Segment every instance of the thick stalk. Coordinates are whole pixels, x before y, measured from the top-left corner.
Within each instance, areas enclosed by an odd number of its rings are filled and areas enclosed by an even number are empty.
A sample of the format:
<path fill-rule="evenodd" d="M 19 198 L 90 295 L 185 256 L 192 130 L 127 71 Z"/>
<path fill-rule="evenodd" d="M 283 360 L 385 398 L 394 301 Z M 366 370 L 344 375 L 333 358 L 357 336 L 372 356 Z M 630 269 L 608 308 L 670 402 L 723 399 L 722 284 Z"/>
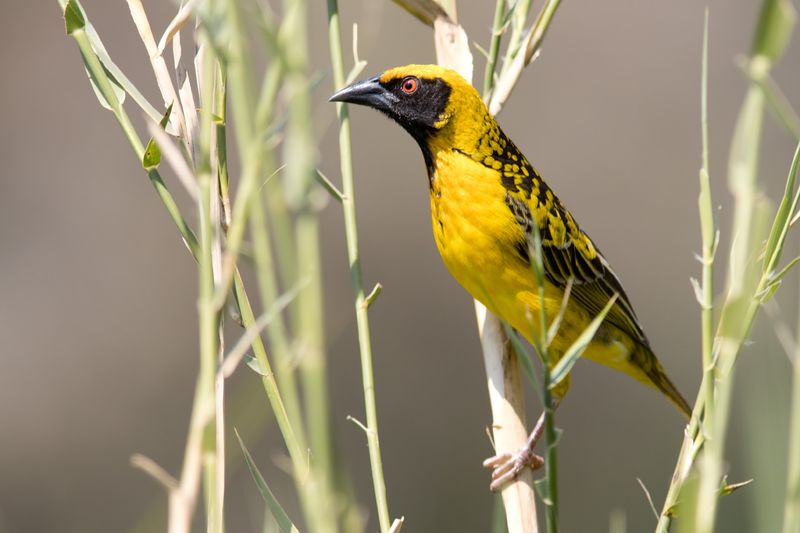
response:
<path fill-rule="evenodd" d="M 518 357 L 507 336 L 499 319 L 490 313 L 481 303 L 475 300 L 475 309 L 488 383 L 493 422 L 493 433 L 496 453 L 513 453 L 526 444 L 529 430 L 526 425 L 525 404 Z M 514 482 L 507 485 L 501 493 L 509 533 L 537 533 L 538 524 L 532 472 L 526 468 Z M 527 0 L 520 0 L 514 20 L 514 28 L 503 67 L 504 72 L 510 65 L 510 51 L 512 46 L 518 47 L 531 2 Z M 488 102 L 494 90 L 494 75 L 485 77 L 483 99 Z M 497 14 L 500 8 L 497 4 L 492 38 L 499 38 L 497 30 Z M 493 110 L 495 114 L 500 113 L 502 102 Z"/>
<path fill-rule="evenodd" d="M 378 433 L 378 424 L 368 311 L 359 256 L 350 130 L 350 125 L 347 105 L 342 103 L 336 104 L 340 125 L 339 132 L 340 166 L 342 177 L 343 197 L 342 202 L 344 215 L 347 250 L 355 301 L 355 308 L 362 373 L 362 377 L 366 415 L 366 432 L 376 505 L 381 531 L 386 532 L 391 527 Z M 337 0 L 328 0 L 328 17 L 329 43 L 335 89 L 343 88 L 345 81 L 341 36 Z"/>
<path fill-rule="evenodd" d="M 485 368 L 492 415 L 492 434 L 496 454 L 514 453 L 527 443 L 529 429 L 526 424 L 524 393 L 518 359 L 526 354 L 517 354 L 507 336 L 499 319 L 475 299 L 475 309 Z M 538 533 L 538 525 L 535 496 L 533 488 L 533 471 L 525 468 L 513 482 L 506 485 L 502 490 L 501 495 L 505 512 L 507 531 L 511 533 Z"/>
<path fill-rule="evenodd" d="M 333 453 L 331 434 L 326 365 L 324 354 L 324 330 L 318 211 L 314 201 L 314 193 L 318 190 L 315 176 L 316 142 L 313 134 L 309 86 L 307 42 L 308 18 L 306 0 L 287 0 L 284 4 L 284 28 L 287 69 L 285 76 L 285 87 L 288 109 L 284 155 L 286 166 L 284 185 L 289 206 L 297 213 L 294 235 L 299 279 L 307 283 L 298 296 L 294 314 L 295 324 L 294 331 L 300 342 L 298 354 L 302 381 L 311 456 L 311 467 L 319 489 L 310 521 L 314 533 L 336 531 L 336 512 L 333 499 Z"/>

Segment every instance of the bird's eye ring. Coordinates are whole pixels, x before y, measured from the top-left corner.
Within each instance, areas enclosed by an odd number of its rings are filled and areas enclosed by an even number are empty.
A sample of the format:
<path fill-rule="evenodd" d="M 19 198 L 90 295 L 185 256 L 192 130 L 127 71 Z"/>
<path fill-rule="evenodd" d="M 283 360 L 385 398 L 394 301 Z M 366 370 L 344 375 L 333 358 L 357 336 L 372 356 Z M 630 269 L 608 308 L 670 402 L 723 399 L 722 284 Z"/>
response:
<path fill-rule="evenodd" d="M 401 90 L 406 94 L 412 94 L 417 91 L 419 83 L 418 78 L 414 77 L 406 77 L 401 83 Z"/>

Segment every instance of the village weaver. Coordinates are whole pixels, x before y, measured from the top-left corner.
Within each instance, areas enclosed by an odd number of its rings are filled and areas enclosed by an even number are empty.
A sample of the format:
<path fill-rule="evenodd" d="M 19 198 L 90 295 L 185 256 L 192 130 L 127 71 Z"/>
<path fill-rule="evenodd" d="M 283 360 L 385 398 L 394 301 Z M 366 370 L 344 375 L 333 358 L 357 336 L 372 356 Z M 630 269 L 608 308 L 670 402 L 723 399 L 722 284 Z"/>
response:
<path fill-rule="evenodd" d="M 369 106 L 389 116 L 414 138 L 421 149 L 427 171 L 434 238 L 442 258 L 450 273 L 471 295 L 530 341 L 539 337 L 537 318 L 543 305 L 549 322 L 558 315 L 568 286 L 570 291 L 560 327 L 549 347 L 549 364 L 553 366 L 615 294 L 617 298 L 582 356 L 615 369 L 661 391 L 687 418 L 691 411 L 654 354 L 621 283 L 599 250 L 535 169 L 501 129 L 475 89 L 455 71 L 433 65 L 409 65 L 388 70 L 379 76 L 359 81 L 337 92 L 329 100 Z M 539 468 L 544 462 L 533 450 L 544 428 L 541 416 L 524 448 L 514 454 L 497 455 L 483 464 L 493 470 L 493 491 L 515 478 L 524 467 Z M 545 279 L 543 300 L 531 264 L 534 225 L 539 230 Z M 568 376 L 552 393 L 556 406 L 569 387 Z"/>

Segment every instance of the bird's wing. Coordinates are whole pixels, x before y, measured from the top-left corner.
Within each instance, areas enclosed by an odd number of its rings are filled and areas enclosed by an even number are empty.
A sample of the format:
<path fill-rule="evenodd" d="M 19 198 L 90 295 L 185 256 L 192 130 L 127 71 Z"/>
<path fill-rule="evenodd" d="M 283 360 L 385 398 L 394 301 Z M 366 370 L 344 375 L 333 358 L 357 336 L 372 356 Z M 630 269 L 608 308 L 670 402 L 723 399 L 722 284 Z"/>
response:
<path fill-rule="evenodd" d="M 616 293 L 618 299 L 604 319 L 644 345 L 648 344 L 641 326 L 616 274 L 588 236 L 579 227 L 572 216 L 510 140 L 506 139 L 505 153 L 499 157 L 497 153 L 494 157 L 502 162 L 502 182 L 506 189 L 506 203 L 514 215 L 517 222 L 524 228 L 525 240 L 517 245 L 517 251 L 524 260 L 530 262 L 530 252 L 532 248 L 534 223 L 539 227 L 542 246 L 542 258 L 546 277 L 551 283 L 563 288 L 572 279 L 571 300 L 579 304 L 592 316 L 597 316 Z M 515 157 L 502 157 L 507 154 Z"/>

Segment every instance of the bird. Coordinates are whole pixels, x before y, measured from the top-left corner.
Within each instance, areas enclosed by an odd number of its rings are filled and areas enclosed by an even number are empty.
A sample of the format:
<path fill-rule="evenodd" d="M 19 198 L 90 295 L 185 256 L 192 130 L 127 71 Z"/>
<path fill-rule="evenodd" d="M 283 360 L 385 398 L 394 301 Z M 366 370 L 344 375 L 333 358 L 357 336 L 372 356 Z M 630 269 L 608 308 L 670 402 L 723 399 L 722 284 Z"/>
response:
<path fill-rule="evenodd" d="M 612 298 L 616 298 L 581 357 L 606 365 L 662 392 L 687 419 L 692 415 L 689 405 L 668 377 L 653 350 L 620 281 L 602 253 L 533 166 L 501 128 L 473 86 L 453 70 L 441 66 L 412 64 L 388 69 L 379 75 L 353 83 L 330 96 L 330 101 L 367 106 L 385 114 L 409 133 L 420 147 L 427 172 L 433 234 L 440 256 L 452 276 L 469 294 L 532 343 L 541 335 L 537 318 L 544 306 L 547 328 L 558 315 L 567 294 L 566 304 L 557 333 L 548 346 L 549 366 L 553 366 Z M 516 478 L 525 467 L 540 468 L 545 461 L 533 451 L 543 431 L 544 412 L 537 422 L 525 446 L 514 454 L 500 454 L 484 461 L 484 466 L 493 470 L 490 489 L 497 490 Z M 532 266 L 534 235 L 538 228 L 543 270 L 543 298 Z M 554 409 L 569 389 L 569 376 L 552 390 Z"/>

